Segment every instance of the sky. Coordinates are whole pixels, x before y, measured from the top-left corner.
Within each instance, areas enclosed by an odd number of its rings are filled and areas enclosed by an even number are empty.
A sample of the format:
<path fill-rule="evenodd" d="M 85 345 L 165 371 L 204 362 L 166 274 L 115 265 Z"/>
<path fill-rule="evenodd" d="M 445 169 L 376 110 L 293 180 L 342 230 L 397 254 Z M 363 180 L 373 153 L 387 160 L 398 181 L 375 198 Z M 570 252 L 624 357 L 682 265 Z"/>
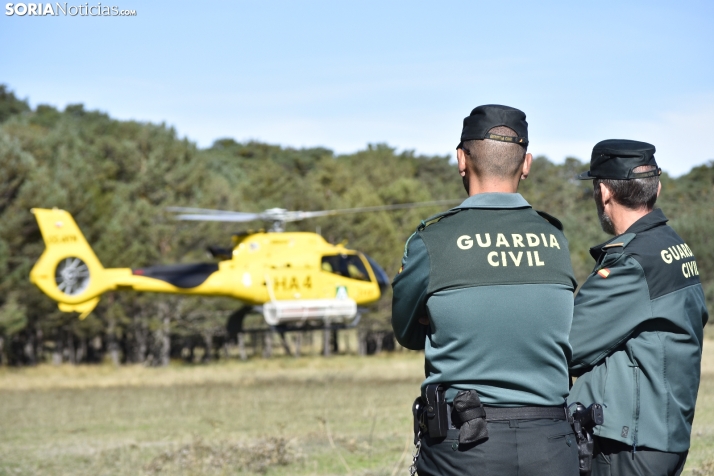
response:
<path fill-rule="evenodd" d="M 525 111 L 529 124 L 530 152 L 560 163 L 568 156 L 588 162 L 593 145 L 602 139 L 625 138 L 654 143 L 659 166 L 676 177 L 714 158 L 710 141 L 714 124 L 714 1 L 523 1 L 501 2 L 461 1 L 216 1 L 212 2 L 103 0 L 102 6 L 136 11 L 136 16 L 65 15 L 51 3 L 58 16 L 7 15 L 21 6 L 4 2 L 0 20 L 0 81 L 32 105 L 49 104 L 59 108 L 78 102 L 117 118 L 168 124 L 201 147 L 209 147 L 216 139 L 255 140 L 292 147 L 326 147 L 338 153 L 352 153 L 376 142 L 426 155 L 454 155 L 464 117 L 478 104 L 505 104 Z M 97 7 L 99 2 L 66 2 L 67 7 Z"/>

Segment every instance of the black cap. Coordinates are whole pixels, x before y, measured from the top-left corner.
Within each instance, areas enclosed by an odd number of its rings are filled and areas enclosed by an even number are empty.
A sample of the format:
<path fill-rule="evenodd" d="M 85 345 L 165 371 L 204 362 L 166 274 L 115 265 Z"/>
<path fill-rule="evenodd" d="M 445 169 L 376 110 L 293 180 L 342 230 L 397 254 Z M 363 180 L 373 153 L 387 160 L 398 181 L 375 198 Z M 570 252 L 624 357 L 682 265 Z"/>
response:
<path fill-rule="evenodd" d="M 620 139 L 609 139 L 597 143 L 593 148 L 590 165 L 590 170 L 579 175 L 579 180 L 600 179 L 626 180 L 658 176 L 662 173 L 657 166 L 654 155 L 656 150 L 654 145 L 644 142 Z M 650 171 L 637 173 L 633 172 L 636 167 L 650 165 L 656 168 Z"/>
<path fill-rule="evenodd" d="M 456 149 L 461 148 L 464 141 L 489 139 L 507 142 L 517 143 L 527 148 L 528 143 L 528 126 L 525 113 L 517 109 L 511 107 L 500 105 L 482 105 L 473 109 L 468 117 L 464 118 L 461 140 Z M 513 130 L 517 133 L 517 137 L 494 134 L 490 134 L 488 130 L 499 126 L 505 126 Z"/>

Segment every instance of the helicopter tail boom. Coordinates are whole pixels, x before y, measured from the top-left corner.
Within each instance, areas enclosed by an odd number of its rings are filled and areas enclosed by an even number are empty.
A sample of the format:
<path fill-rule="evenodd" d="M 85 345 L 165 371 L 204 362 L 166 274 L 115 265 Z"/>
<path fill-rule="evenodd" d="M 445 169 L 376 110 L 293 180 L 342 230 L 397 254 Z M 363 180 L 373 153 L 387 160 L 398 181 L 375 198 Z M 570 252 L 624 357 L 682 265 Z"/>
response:
<path fill-rule="evenodd" d="M 136 269 L 126 268 L 104 268 L 71 215 L 65 210 L 32 208 L 46 247 L 46 249 L 30 272 L 30 281 L 56 302 L 62 312 L 78 312 L 83 320 L 98 304 L 101 294 L 115 290 L 127 290 L 158 293 L 235 296 L 232 282 L 226 284 L 222 278 L 213 276 L 220 266 L 216 264 L 181 264 L 170 266 L 156 266 Z"/>

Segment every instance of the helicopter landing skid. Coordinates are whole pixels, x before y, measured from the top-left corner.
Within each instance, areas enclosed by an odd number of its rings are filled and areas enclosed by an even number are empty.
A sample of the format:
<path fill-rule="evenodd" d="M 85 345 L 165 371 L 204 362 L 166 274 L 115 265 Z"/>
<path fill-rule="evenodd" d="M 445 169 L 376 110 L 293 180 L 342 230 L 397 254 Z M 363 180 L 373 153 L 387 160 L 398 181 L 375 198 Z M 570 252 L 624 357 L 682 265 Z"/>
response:
<path fill-rule="evenodd" d="M 325 322 L 321 325 L 316 323 L 305 323 L 301 325 L 280 324 L 282 325 L 271 326 L 272 329 L 278 332 L 303 332 L 317 330 L 344 330 L 353 328 L 357 326 L 361 318 L 361 314 L 359 311 L 350 322 Z"/>
<path fill-rule="evenodd" d="M 269 327 L 242 328 L 239 332 L 252 334 L 255 333 L 262 333 L 271 330 L 280 333 L 299 332 L 303 332 L 323 330 L 333 331 L 338 330 L 343 330 L 355 328 L 359 323 L 363 313 L 367 310 L 363 308 L 358 308 L 356 315 L 349 322 L 331 322 L 327 319 L 321 321 L 317 320 L 288 322 L 275 325 L 269 325 Z M 255 306 L 251 309 L 257 313 L 263 314 L 263 310 L 262 306 Z"/>
<path fill-rule="evenodd" d="M 272 300 L 255 309 L 262 313 L 266 323 L 271 326 L 308 324 L 315 321 L 323 323 L 340 323 L 354 318 L 357 314 L 357 304 L 353 299 L 347 298 L 339 299 L 286 300 Z"/>

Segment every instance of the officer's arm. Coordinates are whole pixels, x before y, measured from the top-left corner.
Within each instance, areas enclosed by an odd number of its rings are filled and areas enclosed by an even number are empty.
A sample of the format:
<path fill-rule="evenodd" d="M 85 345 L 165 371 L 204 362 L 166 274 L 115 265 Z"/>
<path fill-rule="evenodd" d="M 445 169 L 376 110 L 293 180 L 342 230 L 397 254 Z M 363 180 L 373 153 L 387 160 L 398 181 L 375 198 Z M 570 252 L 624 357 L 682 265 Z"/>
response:
<path fill-rule="evenodd" d="M 404 347 L 415 350 L 424 349 L 428 326 L 419 323 L 419 319 L 427 319 L 426 303 L 430 266 L 428 253 L 425 244 L 417 233 L 409 239 L 402 262 L 402 269 L 393 282 L 392 324 L 396 339 Z"/>
<path fill-rule="evenodd" d="M 649 292 L 643 270 L 634 258 L 621 254 L 616 254 L 605 259 L 601 267 L 590 275 L 575 297 L 574 316 L 570 336 L 570 342 L 573 352 L 573 357 L 569 368 L 577 374 L 578 370 L 585 369 L 596 364 L 625 342 L 639 324 L 651 318 L 651 312 Z M 598 274 L 597 270 L 604 269 L 609 270 Z"/>

